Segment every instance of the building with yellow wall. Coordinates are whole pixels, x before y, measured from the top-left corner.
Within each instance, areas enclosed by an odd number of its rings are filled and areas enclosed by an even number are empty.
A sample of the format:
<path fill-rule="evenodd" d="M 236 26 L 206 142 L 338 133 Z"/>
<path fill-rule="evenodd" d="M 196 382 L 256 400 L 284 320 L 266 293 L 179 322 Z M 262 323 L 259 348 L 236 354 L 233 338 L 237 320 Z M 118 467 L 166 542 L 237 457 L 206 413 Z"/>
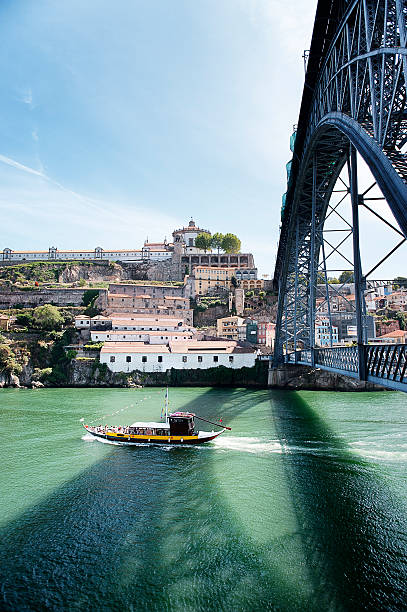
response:
<path fill-rule="evenodd" d="M 231 286 L 231 281 L 237 272 L 232 268 L 226 268 L 206 266 L 197 266 L 194 268 L 195 286 L 195 295 L 206 295 L 208 291 L 217 287 L 223 287 L 229 290 Z"/>
<path fill-rule="evenodd" d="M 244 319 L 235 315 L 233 316 L 221 318 L 217 320 L 217 336 L 220 337 L 235 340 L 239 340 L 239 328 L 244 324 Z"/>

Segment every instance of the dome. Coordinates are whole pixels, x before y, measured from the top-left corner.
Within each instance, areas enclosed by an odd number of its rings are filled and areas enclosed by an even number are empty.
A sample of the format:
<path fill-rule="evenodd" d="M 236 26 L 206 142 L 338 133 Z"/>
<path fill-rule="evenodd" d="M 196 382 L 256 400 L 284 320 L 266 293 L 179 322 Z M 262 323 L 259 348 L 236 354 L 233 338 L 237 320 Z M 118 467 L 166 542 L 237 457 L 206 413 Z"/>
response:
<path fill-rule="evenodd" d="M 195 221 L 191 218 L 190 222 L 189 223 L 189 227 L 195 227 Z"/>

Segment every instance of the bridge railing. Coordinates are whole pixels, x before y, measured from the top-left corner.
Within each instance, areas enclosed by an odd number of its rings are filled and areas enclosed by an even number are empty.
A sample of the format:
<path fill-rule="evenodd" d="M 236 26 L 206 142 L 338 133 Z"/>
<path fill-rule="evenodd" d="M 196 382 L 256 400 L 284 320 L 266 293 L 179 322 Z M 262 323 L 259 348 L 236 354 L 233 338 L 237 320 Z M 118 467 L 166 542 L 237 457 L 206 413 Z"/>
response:
<path fill-rule="evenodd" d="M 394 389 L 407 391 L 407 345 L 381 345 L 367 345 L 360 348 L 363 353 L 363 359 L 366 365 L 366 380 Z M 315 367 L 334 372 L 342 373 L 352 377 L 359 377 L 359 349 L 357 345 L 348 347 L 314 348 L 313 355 L 311 350 L 299 350 L 285 355 L 285 362 L 303 365 L 315 365 Z"/>
<path fill-rule="evenodd" d="M 316 349 L 315 361 L 316 365 L 326 369 L 339 370 L 351 373 L 358 373 L 358 346 L 351 346 L 349 347 L 326 348 Z"/>
<path fill-rule="evenodd" d="M 382 381 L 387 381 L 387 386 L 400 389 L 400 385 L 407 385 L 407 345 L 402 345 L 370 345 L 366 348 L 367 370 L 368 380 L 374 381 L 379 378 Z"/>

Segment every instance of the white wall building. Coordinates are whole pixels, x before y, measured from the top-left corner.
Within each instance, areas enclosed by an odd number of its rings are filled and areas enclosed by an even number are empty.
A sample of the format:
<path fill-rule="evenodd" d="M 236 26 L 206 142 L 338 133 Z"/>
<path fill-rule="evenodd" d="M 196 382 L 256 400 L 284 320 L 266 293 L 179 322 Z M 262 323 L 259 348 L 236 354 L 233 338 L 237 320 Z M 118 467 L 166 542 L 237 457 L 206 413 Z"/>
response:
<path fill-rule="evenodd" d="M 0 255 L 2 261 L 10 261 L 15 263 L 19 263 L 37 261 L 91 261 L 141 261 L 145 260 L 160 261 L 170 259 L 172 255 L 171 251 L 160 248 L 155 249 L 151 247 L 141 249 L 125 250 L 127 249 L 105 250 L 100 247 L 94 249 L 84 250 L 60 250 L 55 247 L 51 247 L 47 250 L 41 251 L 15 251 L 9 248 L 4 248 Z"/>
<path fill-rule="evenodd" d="M 194 336 L 193 332 L 171 331 L 143 331 L 139 330 L 135 331 L 113 330 L 108 330 L 104 331 L 91 331 L 91 340 L 97 342 L 140 342 L 157 345 L 164 344 L 175 341 L 185 341 L 192 340 Z"/>
<path fill-rule="evenodd" d="M 92 318 L 86 315 L 79 315 L 75 317 L 75 327 L 78 329 L 85 329 L 90 330 L 97 327 L 101 331 L 109 329 L 116 331 L 134 331 L 163 332 L 190 332 L 195 335 L 196 331 L 191 325 L 185 323 L 182 318 L 175 318 L 162 316 L 156 317 L 134 314 L 117 313 L 105 317 L 98 315 Z"/>
<path fill-rule="evenodd" d="M 174 230 L 173 234 L 174 244 L 178 243 L 182 243 L 185 254 L 193 254 L 204 253 L 204 251 L 199 249 L 195 246 L 195 241 L 198 235 L 202 233 L 212 233 L 208 230 L 197 227 L 193 219 L 191 219 L 187 227 L 179 228 L 181 229 Z"/>
<path fill-rule="evenodd" d="M 134 370 L 149 372 L 165 371 L 172 368 L 177 369 L 206 369 L 219 366 L 223 366 L 235 369 L 254 366 L 257 355 L 257 351 L 251 348 L 244 348 L 238 347 L 236 342 L 230 341 L 189 341 L 185 342 L 172 342 L 168 345 L 146 345 L 141 343 L 113 342 L 106 342 L 100 352 L 100 363 L 106 363 L 109 369 L 114 372 L 130 372 Z"/>

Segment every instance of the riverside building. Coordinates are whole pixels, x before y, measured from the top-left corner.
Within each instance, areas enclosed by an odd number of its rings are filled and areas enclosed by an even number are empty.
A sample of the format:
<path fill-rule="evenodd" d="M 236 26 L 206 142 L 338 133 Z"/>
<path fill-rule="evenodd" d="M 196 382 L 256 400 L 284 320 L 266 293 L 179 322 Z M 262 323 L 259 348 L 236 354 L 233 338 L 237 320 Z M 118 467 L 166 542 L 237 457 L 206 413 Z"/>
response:
<path fill-rule="evenodd" d="M 106 363 L 108 368 L 114 372 L 130 372 L 136 370 L 144 372 L 161 372 L 172 368 L 177 369 L 206 369 L 221 366 L 236 369 L 244 367 L 254 367 L 258 351 L 251 347 L 240 347 L 237 342 L 229 341 L 191 341 L 181 342 L 173 341 L 166 345 L 147 345 L 136 342 L 106 342 L 100 352 L 100 363 Z"/>

